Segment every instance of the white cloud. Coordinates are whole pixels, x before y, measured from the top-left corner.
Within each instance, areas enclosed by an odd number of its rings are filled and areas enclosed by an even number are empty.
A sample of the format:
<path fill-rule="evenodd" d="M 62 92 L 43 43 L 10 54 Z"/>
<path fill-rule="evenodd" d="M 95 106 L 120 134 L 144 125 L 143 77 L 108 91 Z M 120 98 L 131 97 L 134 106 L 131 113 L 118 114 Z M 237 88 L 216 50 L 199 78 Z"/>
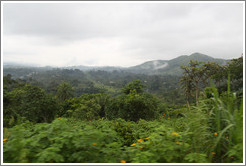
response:
<path fill-rule="evenodd" d="M 3 57 L 4 61 L 9 62 L 31 63 L 43 65 L 65 66 L 70 65 L 92 65 L 129 66 L 136 65 L 148 60 L 165 59 L 171 59 L 178 56 L 195 52 L 200 52 L 218 58 L 236 58 L 240 56 L 243 50 L 243 5 L 238 3 L 198 3 L 194 4 L 190 3 L 170 4 L 166 3 L 156 4 L 133 3 L 129 4 L 114 3 L 104 4 L 99 3 L 89 4 L 84 3 L 74 4 L 41 4 L 23 3 L 19 4 L 11 3 L 4 3 L 3 14 L 3 28 L 4 32 L 3 41 Z"/>

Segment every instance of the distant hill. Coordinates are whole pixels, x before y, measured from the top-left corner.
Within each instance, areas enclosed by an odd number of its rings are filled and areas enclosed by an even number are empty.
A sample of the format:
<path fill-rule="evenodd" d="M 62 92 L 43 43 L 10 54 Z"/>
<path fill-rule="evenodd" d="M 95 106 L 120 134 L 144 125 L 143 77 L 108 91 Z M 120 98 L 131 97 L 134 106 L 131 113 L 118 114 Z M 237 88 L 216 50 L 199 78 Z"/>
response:
<path fill-rule="evenodd" d="M 39 65 L 24 63 L 20 63 L 8 62 L 4 62 L 3 64 L 3 68 L 25 68 L 32 67 L 36 67 Z"/>
<path fill-rule="evenodd" d="M 130 67 L 126 70 L 129 72 L 145 74 L 151 74 L 149 75 L 156 74 L 167 75 L 165 74 L 172 75 L 181 75 L 182 73 L 182 71 L 180 67 L 182 65 L 186 65 L 188 64 L 190 60 L 194 60 L 206 62 L 215 62 L 221 65 L 226 64 L 226 62 L 229 60 L 220 59 L 216 59 L 207 55 L 199 53 L 194 53 L 190 55 L 183 55 L 178 57 L 171 60 L 159 60 L 149 61 L 142 64 L 136 66 Z"/>
<path fill-rule="evenodd" d="M 65 69 L 78 69 L 83 71 L 98 70 L 106 71 L 110 72 L 116 70 L 122 70 L 126 69 L 122 67 L 110 66 L 87 66 L 79 65 L 81 66 L 76 66 L 62 67 Z"/>
<path fill-rule="evenodd" d="M 156 75 L 171 75 L 178 76 L 182 74 L 182 71 L 180 67 L 182 65 L 186 65 L 188 64 L 190 60 L 194 60 L 206 62 L 215 62 L 221 65 L 225 64 L 229 60 L 220 59 L 216 59 L 207 55 L 199 53 L 194 53 L 190 55 L 183 55 L 173 59 L 169 60 L 155 60 L 146 62 L 142 64 L 130 67 L 126 67 L 102 66 L 85 66 L 79 65 L 81 66 L 60 67 L 59 69 L 78 69 L 82 71 L 89 71 L 93 70 L 97 71 L 98 70 L 110 72 L 115 71 L 123 71 L 131 73 L 139 74 Z M 5 76 L 8 72 L 12 74 L 16 72 L 21 74 L 24 75 L 29 74 L 34 71 L 36 72 L 57 69 L 57 67 L 52 67 L 48 66 L 44 67 L 34 67 L 34 65 L 25 65 L 15 64 L 11 63 L 13 64 L 4 64 L 3 67 Z"/>

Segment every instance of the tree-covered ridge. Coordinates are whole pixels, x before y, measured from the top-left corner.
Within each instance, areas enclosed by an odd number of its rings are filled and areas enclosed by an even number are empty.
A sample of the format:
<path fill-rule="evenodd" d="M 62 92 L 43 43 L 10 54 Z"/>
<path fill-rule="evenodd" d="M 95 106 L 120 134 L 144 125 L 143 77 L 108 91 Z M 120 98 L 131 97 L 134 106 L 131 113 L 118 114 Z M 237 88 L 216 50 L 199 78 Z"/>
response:
<path fill-rule="evenodd" d="M 194 53 L 190 55 L 183 55 L 173 59 L 169 60 L 158 60 L 148 61 L 138 65 L 130 67 L 125 67 L 103 66 L 81 66 L 59 67 L 61 68 L 46 66 L 48 67 L 38 67 L 13 64 L 7 65 L 6 63 L 3 67 L 4 69 L 4 75 L 10 74 L 15 78 L 22 78 L 39 72 L 48 71 L 53 69 L 57 69 L 80 70 L 84 72 L 91 71 L 99 71 L 114 72 L 114 71 L 130 73 L 137 74 L 158 75 L 169 75 L 180 76 L 182 75 L 182 71 L 180 68 L 181 65 L 187 65 L 191 60 L 207 62 L 214 62 L 220 64 L 218 65 L 223 65 L 230 60 L 218 59 L 214 58 L 204 54 L 198 53 Z"/>
<path fill-rule="evenodd" d="M 190 55 L 183 55 L 173 59 L 169 60 L 161 60 L 149 61 L 139 65 L 128 68 L 127 71 L 133 72 L 135 73 L 139 73 L 144 74 L 142 73 L 153 75 L 153 74 L 164 75 L 170 75 L 181 76 L 182 74 L 182 69 L 180 69 L 180 66 L 185 65 L 187 65 L 191 60 L 195 61 L 212 62 L 219 63 L 217 64 L 222 65 L 226 64 L 227 60 L 221 59 L 217 59 L 204 54 L 198 53 L 194 53 Z"/>
<path fill-rule="evenodd" d="M 92 71 L 84 72 L 79 70 L 57 69 L 35 73 L 29 77 L 13 79 L 10 74 L 3 77 L 4 86 L 3 93 L 3 127 L 4 132 L 3 141 L 3 155 L 4 163 L 121 163 L 239 163 L 243 162 L 243 57 L 231 61 L 224 65 L 213 62 L 190 61 L 188 65 L 180 67 L 183 72 L 181 77 L 173 76 L 136 74 L 120 71 L 107 72 L 103 71 Z"/>

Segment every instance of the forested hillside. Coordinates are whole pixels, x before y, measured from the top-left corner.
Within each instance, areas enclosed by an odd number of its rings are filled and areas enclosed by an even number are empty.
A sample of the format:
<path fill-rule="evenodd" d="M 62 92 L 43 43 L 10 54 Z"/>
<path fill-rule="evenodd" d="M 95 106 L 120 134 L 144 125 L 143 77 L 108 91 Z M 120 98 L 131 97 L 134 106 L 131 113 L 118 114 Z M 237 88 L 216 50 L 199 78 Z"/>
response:
<path fill-rule="evenodd" d="M 128 68 L 127 70 L 131 72 L 138 73 L 152 74 L 165 75 L 171 75 L 180 76 L 182 75 L 182 71 L 180 67 L 180 66 L 185 65 L 186 65 L 192 60 L 207 62 L 215 62 L 221 65 L 225 65 L 227 61 L 228 60 L 220 59 L 216 59 L 207 55 L 199 53 L 194 53 L 190 55 L 183 55 L 173 59 L 166 61 L 168 60 L 161 60 L 145 62 L 145 63 L 132 67 Z"/>
<path fill-rule="evenodd" d="M 3 81 L 3 157 L 4 163 L 239 163 L 243 162 L 243 57 L 229 61 L 214 59 L 205 55 L 196 53 L 189 56 L 184 56 L 168 61 L 154 61 L 126 69 L 102 70 L 104 69 L 80 70 L 75 68 L 29 67 L 5 67 Z"/>

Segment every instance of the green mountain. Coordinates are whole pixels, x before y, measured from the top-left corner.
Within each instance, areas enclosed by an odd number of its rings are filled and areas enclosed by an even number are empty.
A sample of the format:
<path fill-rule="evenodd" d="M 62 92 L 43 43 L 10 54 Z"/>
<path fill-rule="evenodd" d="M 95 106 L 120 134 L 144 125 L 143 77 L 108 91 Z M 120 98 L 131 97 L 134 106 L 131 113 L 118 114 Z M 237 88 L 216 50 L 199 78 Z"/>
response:
<path fill-rule="evenodd" d="M 127 69 L 125 69 L 129 72 L 152 75 L 154 74 L 169 75 L 177 75 L 177 76 L 182 74 L 182 71 L 180 67 L 182 65 L 188 65 L 188 64 L 190 60 L 194 60 L 206 62 L 215 62 L 221 65 L 226 64 L 226 62 L 229 60 L 220 59 L 216 59 L 207 55 L 199 53 L 194 53 L 190 55 L 183 55 L 173 59 L 169 60 L 159 60 L 149 61 L 142 64 L 136 66 L 130 67 Z"/>

